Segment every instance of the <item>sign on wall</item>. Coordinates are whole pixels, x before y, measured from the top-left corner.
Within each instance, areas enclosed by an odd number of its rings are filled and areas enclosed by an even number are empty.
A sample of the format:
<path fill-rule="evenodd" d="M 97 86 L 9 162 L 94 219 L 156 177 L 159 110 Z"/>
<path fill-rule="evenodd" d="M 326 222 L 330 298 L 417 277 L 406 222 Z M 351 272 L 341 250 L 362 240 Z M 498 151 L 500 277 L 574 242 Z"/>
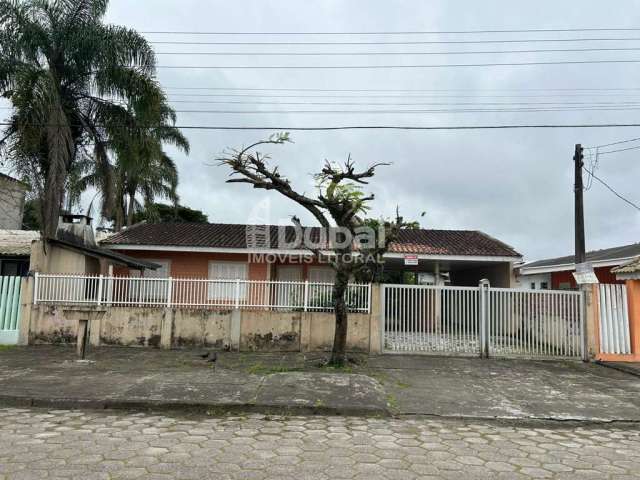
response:
<path fill-rule="evenodd" d="M 405 266 L 418 266 L 419 264 L 419 260 L 417 255 L 405 255 L 404 258 L 404 262 Z"/>

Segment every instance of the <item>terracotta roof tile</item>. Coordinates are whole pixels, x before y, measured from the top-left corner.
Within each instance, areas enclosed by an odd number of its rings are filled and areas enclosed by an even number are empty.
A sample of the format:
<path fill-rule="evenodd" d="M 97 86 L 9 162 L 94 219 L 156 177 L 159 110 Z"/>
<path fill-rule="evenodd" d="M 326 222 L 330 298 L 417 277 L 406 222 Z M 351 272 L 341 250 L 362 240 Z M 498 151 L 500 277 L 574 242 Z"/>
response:
<path fill-rule="evenodd" d="M 250 247 L 276 248 L 278 244 L 278 230 L 276 226 L 255 226 L 240 224 L 161 223 L 163 224 L 139 224 L 109 237 L 101 243 L 106 246 L 120 245 L 219 248 L 227 248 L 242 249 Z M 389 251 L 393 253 L 469 256 L 499 256 L 520 257 L 521 255 L 509 246 L 479 231 L 434 230 L 417 229 L 401 231 L 397 242 L 391 243 Z M 294 239 L 294 227 L 286 227 L 286 237 L 289 242 Z M 319 229 L 315 227 L 306 227 L 315 241 L 319 235 Z"/>

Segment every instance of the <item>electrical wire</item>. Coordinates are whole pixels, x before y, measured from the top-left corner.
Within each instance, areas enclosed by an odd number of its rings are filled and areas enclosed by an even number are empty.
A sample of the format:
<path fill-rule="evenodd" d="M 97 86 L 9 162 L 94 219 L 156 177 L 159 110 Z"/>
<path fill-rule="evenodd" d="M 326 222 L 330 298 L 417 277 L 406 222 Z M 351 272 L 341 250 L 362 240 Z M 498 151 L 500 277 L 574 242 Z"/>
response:
<path fill-rule="evenodd" d="M 302 105 L 325 106 L 595 106 L 599 107 L 614 106 L 640 106 L 640 100 L 629 102 L 412 102 L 406 102 L 402 103 L 396 102 L 338 102 L 334 101 L 330 102 L 308 101 L 249 101 L 227 100 L 198 100 L 170 100 L 171 103 L 178 104 L 208 104 L 225 105 L 229 104 L 238 105 Z"/>
<path fill-rule="evenodd" d="M 640 149 L 640 145 L 638 146 L 631 147 L 619 149 L 609 151 L 599 152 L 599 155 L 604 155 L 616 153 L 633 150 Z"/>
<path fill-rule="evenodd" d="M 640 63 L 640 59 L 628 59 L 626 60 L 590 60 L 568 61 L 547 61 L 525 62 L 470 63 L 464 64 L 416 64 L 394 65 L 267 65 L 167 65 L 159 65 L 155 68 L 162 69 L 202 69 L 206 70 L 211 69 L 219 70 L 226 69 L 256 69 L 260 70 L 269 69 L 310 69 L 314 70 L 325 69 L 344 69 L 348 70 L 355 69 L 417 69 L 432 68 L 485 67 L 522 66 L 574 65 L 599 64 L 633 64 Z"/>
<path fill-rule="evenodd" d="M 417 56 L 440 55 L 510 54 L 537 53 L 567 53 L 590 52 L 629 51 L 639 51 L 640 47 L 621 47 L 619 48 L 591 48 L 569 49 L 543 49 L 511 50 L 469 51 L 412 52 L 155 52 L 156 55 L 203 56 L 388 56 L 401 55 L 405 56 L 410 55 Z"/>
<path fill-rule="evenodd" d="M 608 42 L 613 41 L 622 42 L 639 41 L 640 37 L 593 37 L 591 38 L 559 38 L 509 39 L 475 40 L 440 40 L 388 41 L 334 41 L 330 42 L 322 41 L 298 41 L 294 42 L 288 41 L 182 41 L 165 41 L 151 40 L 147 43 L 161 45 L 247 45 L 262 46 L 285 45 L 290 46 L 297 45 L 414 45 L 460 44 L 512 44 L 535 43 L 563 43 L 586 42 Z"/>
<path fill-rule="evenodd" d="M 192 109 L 184 110 L 176 109 L 175 113 L 202 114 L 420 114 L 431 113 L 435 114 L 464 113 L 527 113 L 560 112 L 599 111 L 636 111 L 640 110 L 640 106 L 630 106 L 625 108 L 617 107 L 579 107 L 571 108 L 567 107 L 557 108 L 520 108 L 498 109 L 500 108 L 486 109 L 461 108 L 459 109 L 398 109 L 354 110 L 245 110 L 198 110 Z"/>
<path fill-rule="evenodd" d="M 265 35 L 405 35 L 434 34 L 438 35 L 445 34 L 483 34 L 506 33 L 557 33 L 580 32 L 634 31 L 640 31 L 639 27 L 616 27 L 612 28 L 574 28 L 552 29 L 492 29 L 470 30 L 438 31 L 376 31 L 350 32 L 342 31 L 338 32 L 316 31 L 307 32 L 295 31 L 275 32 L 235 31 L 231 32 L 213 31 L 142 31 L 141 34 L 186 35 L 226 35 L 233 36 L 252 35 L 256 36 Z"/>
<path fill-rule="evenodd" d="M 583 165 L 583 169 L 597 181 L 604 186 L 617 197 L 625 202 L 640 212 L 640 206 L 622 195 L 607 183 L 603 180 L 594 174 L 595 173 L 584 166 Z"/>
<path fill-rule="evenodd" d="M 377 125 L 353 125 L 300 127 L 294 126 L 240 126 L 182 125 L 175 125 L 175 128 L 186 130 L 251 131 L 331 131 L 354 130 L 391 130 L 418 131 L 497 130 L 528 129 L 554 129 L 577 128 L 640 128 L 640 123 L 619 123 L 583 124 L 577 123 L 575 124 L 505 124 L 483 125 L 451 125 L 429 126 Z M 43 127 L 56 127 L 61 125 L 41 123 L 28 125 L 26 126 Z M 139 125 L 138 129 L 159 127 L 161 125 Z M 0 122 L 0 126 L 9 126 L 13 124 L 6 122 Z M 120 128 L 132 128 L 128 125 L 121 125 Z M 119 128 L 115 124 L 112 128 Z"/>
<path fill-rule="evenodd" d="M 584 88 L 523 88 L 479 89 L 337 89 L 315 88 L 285 88 L 281 87 L 271 88 L 226 87 L 216 87 L 166 86 L 165 90 L 212 90 L 216 91 L 220 90 L 231 91 L 283 91 L 320 92 L 357 93 L 361 92 L 368 93 L 381 92 L 385 93 L 440 92 L 502 92 L 509 91 L 516 92 L 567 91 L 571 92 L 578 91 L 640 91 L 640 88 L 634 87 Z"/>

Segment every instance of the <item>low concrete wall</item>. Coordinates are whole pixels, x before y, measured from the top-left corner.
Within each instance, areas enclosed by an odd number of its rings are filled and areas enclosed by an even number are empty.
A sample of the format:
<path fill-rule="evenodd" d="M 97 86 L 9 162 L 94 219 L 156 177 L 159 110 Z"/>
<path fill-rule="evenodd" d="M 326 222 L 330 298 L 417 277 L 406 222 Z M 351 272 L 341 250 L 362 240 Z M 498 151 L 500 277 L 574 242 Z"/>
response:
<path fill-rule="evenodd" d="M 220 350 L 276 352 L 291 352 L 326 351 L 331 349 L 335 327 L 335 316 L 331 313 L 292 312 L 235 310 L 195 310 L 130 307 L 85 307 L 81 308 L 41 305 L 27 306 L 29 313 L 22 318 L 29 324 L 23 326 L 23 330 L 28 330 L 28 344 L 53 344 L 76 343 L 79 319 L 89 319 L 90 343 L 94 345 L 145 346 L 168 348 L 193 347 L 203 347 Z M 379 353 L 379 333 L 375 332 L 380 320 L 369 314 L 350 314 L 347 345 L 348 351 Z"/>

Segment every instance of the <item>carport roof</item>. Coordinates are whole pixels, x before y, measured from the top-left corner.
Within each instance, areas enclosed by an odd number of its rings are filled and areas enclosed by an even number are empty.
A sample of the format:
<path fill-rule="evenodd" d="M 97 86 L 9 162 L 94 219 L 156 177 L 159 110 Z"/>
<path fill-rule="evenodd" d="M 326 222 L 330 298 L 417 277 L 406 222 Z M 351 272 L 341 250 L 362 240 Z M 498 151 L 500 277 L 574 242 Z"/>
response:
<path fill-rule="evenodd" d="M 149 222 L 136 225 L 111 236 L 101 242 L 105 247 L 124 250 L 128 248 L 141 249 L 148 246 L 150 250 L 178 250 L 182 249 L 195 251 L 206 249 L 213 250 L 217 249 L 246 250 L 251 248 L 247 241 L 250 232 L 254 229 L 264 232 L 272 249 L 278 250 L 278 226 L 270 225 L 222 224 L 168 223 L 154 224 Z M 408 229 L 400 231 L 398 240 L 390 245 L 389 252 L 399 254 L 412 254 L 442 256 L 463 256 L 508 257 L 521 258 L 520 254 L 508 245 L 480 231 L 454 230 Z M 316 227 L 304 227 L 310 231 L 311 238 L 318 239 L 320 230 Z M 285 227 L 287 240 L 294 239 L 294 227 Z"/>

